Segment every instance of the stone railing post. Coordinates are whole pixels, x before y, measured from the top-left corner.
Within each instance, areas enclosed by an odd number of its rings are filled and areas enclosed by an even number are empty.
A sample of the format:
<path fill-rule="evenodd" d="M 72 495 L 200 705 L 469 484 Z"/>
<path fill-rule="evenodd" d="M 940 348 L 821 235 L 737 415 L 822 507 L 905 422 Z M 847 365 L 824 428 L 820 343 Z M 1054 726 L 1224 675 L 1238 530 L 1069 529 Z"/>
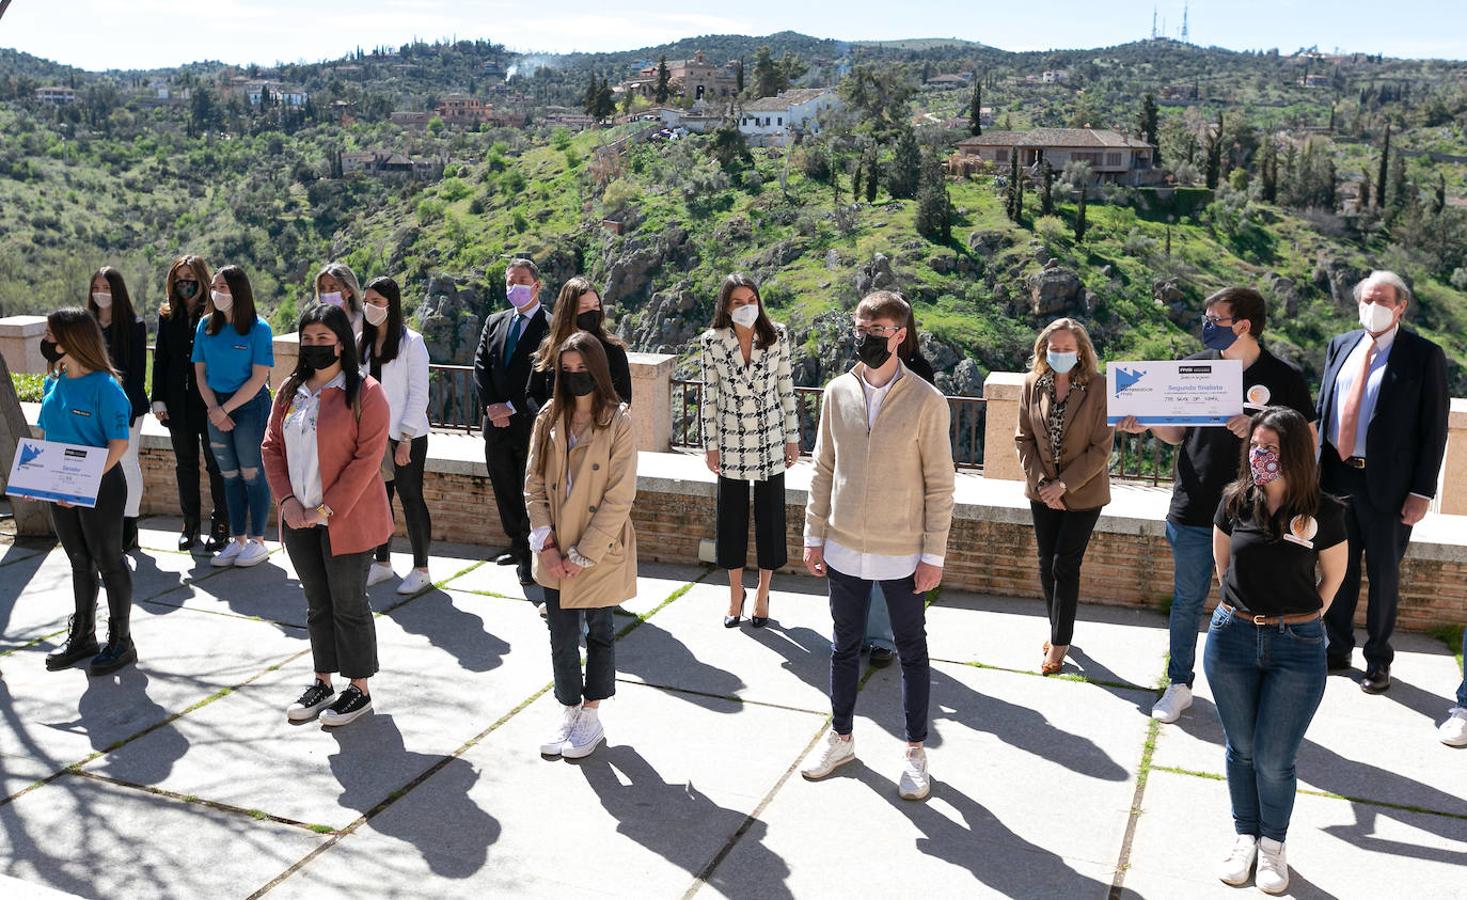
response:
<path fill-rule="evenodd" d="M 45 316 L 18 315 L 0 318 L 0 353 L 11 373 L 40 374 L 46 372 L 46 363 L 40 352 L 39 342 L 46 330 L 46 320 Z"/>
<path fill-rule="evenodd" d="M 1020 396 L 1025 377 L 1023 373 L 1003 372 L 991 372 L 984 381 L 985 417 L 985 434 L 983 476 L 987 479 L 1010 480 L 1023 480 L 1024 476 L 1018 461 L 1014 438 L 1018 422 Z"/>
<path fill-rule="evenodd" d="M 274 336 L 273 341 L 274 364 L 272 368 L 269 381 L 273 392 L 277 390 L 296 368 L 299 354 L 299 334 L 294 332 Z"/>
<path fill-rule="evenodd" d="M 633 352 L 627 355 L 632 379 L 633 404 L 630 408 L 636 435 L 636 443 L 638 451 L 665 452 L 670 449 L 672 421 L 670 385 L 676 357 L 671 355 Z"/>
<path fill-rule="evenodd" d="M 1467 398 L 1453 398 L 1450 405 L 1449 422 L 1449 433 L 1440 491 L 1440 512 L 1449 515 L 1467 515 Z"/>

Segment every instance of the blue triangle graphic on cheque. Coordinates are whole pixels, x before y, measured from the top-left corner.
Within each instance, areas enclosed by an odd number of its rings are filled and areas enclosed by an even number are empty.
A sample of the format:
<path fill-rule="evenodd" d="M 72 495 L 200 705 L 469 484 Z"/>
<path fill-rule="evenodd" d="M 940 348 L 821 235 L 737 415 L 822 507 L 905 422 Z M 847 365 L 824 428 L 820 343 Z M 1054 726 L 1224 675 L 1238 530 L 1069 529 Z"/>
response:
<path fill-rule="evenodd" d="M 26 444 L 21 447 L 20 465 L 25 465 L 37 459 L 43 452 L 42 448 L 34 445 Z"/>
<path fill-rule="evenodd" d="M 1116 396 L 1118 396 L 1123 392 L 1137 383 L 1146 375 L 1146 370 L 1118 368 L 1116 376 Z"/>

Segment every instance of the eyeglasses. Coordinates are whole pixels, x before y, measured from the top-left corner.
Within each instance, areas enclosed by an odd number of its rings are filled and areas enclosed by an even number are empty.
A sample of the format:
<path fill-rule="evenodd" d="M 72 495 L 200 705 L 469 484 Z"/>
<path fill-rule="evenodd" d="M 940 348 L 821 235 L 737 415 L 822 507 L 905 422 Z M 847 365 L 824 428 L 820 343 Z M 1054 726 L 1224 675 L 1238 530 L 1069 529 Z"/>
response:
<path fill-rule="evenodd" d="M 901 330 L 901 326 L 865 326 L 857 325 L 853 327 L 853 335 L 858 338 L 868 334 L 874 336 L 888 338 Z"/>
<path fill-rule="evenodd" d="M 1220 317 L 1209 314 L 1205 314 L 1201 316 L 1201 322 L 1211 324 L 1214 326 L 1219 326 L 1225 324 L 1231 325 L 1237 318 L 1230 316 Z"/>

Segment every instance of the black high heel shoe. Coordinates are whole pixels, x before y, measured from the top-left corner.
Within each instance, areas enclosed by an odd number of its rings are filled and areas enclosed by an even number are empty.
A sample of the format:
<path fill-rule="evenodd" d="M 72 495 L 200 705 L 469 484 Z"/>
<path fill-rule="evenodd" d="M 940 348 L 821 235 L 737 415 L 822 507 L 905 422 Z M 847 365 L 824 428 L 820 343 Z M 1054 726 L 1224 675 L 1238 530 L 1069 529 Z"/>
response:
<path fill-rule="evenodd" d="M 738 614 L 733 616 L 725 616 L 723 620 L 724 627 L 730 629 L 738 627 L 747 596 L 747 590 L 743 588 Z"/>
<path fill-rule="evenodd" d="M 764 616 L 752 615 L 749 620 L 753 628 L 763 628 L 769 623 L 769 616 Z M 772 598 L 766 598 L 766 612 L 768 612 L 768 604 L 772 602 Z M 757 601 L 756 606 L 757 609 Z"/>

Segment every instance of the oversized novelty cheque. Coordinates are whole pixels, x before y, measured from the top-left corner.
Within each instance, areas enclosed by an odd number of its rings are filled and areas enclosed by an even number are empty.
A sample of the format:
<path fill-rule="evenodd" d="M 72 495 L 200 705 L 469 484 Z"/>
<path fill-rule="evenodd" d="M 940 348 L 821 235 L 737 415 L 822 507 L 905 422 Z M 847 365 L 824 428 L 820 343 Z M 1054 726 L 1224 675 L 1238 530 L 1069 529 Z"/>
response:
<path fill-rule="evenodd" d="M 1142 362 L 1112 362 L 1107 366 L 1108 422 L 1113 425 L 1132 415 L 1143 425 L 1205 426 L 1223 426 L 1230 419 L 1244 412 L 1243 371 L 1241 361 L 1221 359 Z"/>

